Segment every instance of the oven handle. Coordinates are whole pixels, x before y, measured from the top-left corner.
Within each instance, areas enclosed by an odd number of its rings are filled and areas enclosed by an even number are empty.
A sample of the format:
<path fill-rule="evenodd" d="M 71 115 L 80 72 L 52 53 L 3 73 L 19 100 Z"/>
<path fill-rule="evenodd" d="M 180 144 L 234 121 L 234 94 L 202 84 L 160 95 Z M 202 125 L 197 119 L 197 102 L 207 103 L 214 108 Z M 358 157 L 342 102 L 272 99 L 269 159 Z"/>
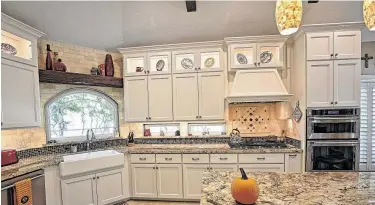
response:
<path fill-rule="evenodd" d="M 310 122 L 315 123 L 329 122 L 333 123 L 350 122 L 358 122 L 359 120 L 359 118 L 344 118 L 346 119 L 342 118 L 310 118 L 313 120 Z"/>
<path fill-rule="evenodd" d="M 359 141 L 347 141 L 349 142 L 341 141 L 330 141 L 322 142 L 318 142 L 314 141 L 316 142 L 311 142 L 311 145 L 350 145 L 355 146 L 359 144 Z"/>

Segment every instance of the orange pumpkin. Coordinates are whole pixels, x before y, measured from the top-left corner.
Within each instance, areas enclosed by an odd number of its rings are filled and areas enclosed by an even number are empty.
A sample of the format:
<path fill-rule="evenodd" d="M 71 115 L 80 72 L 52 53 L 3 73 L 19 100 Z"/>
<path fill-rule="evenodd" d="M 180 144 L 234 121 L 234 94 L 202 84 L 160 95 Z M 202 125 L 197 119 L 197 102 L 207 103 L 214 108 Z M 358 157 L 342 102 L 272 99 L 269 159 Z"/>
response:
<path fill-rule="evenodd" d="M 231 189 L 232 196 L 238 203 L 247 205 L 254 204 L 258 198 L 259 194 L 259 189 L 257 185 L 256 180 L 252 178 L 248 178 L 243 168 L 240 168 L 240 170 L 242 177 L 239 177 L 233 180 L 232 184 Z"/>

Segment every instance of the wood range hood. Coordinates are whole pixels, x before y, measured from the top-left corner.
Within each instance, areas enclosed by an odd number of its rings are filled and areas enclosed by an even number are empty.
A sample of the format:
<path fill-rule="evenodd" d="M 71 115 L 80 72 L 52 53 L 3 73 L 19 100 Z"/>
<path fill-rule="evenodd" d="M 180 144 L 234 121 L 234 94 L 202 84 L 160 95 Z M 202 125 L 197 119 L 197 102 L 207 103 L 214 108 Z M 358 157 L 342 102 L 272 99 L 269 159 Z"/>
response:
<path fill-rule="evenodd" d="M 251 70 L 237 70 L 232 87 L 226 100 L 230 103 L 236 103 L 259 102 L 275 102 L 288 101 L 293 95 L 288 93 L 283 83 L 277 70 L 275 69 L 255 69 Z"/>

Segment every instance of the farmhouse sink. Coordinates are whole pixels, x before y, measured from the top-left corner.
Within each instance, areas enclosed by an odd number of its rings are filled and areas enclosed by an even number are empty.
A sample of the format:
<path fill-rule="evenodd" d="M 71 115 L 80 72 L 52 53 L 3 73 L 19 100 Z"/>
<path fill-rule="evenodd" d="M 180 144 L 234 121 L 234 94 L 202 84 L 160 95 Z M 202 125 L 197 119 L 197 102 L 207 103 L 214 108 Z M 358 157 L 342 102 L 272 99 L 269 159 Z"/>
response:
<path fill-rule="evenodd" d="M 81 174 L 89 172 L 97 172 L 98 170 L 107 169 L 124 166 L 124 155 L 114 150 L 107 150 L 103 151 L 100 151 L 84 153 L 71 155 L 63 156 L 63 162 L 59 163 L 60 169 L 60 175 L 63 177 Z"/>

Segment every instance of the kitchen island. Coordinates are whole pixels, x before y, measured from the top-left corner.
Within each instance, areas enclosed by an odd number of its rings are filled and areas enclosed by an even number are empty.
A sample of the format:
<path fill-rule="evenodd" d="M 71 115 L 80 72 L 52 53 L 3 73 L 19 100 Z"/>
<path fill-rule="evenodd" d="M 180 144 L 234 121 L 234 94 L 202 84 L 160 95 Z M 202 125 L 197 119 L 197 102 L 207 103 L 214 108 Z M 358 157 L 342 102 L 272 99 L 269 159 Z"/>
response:
<path fill-rule="evenodd" d="M 356 205 L 375 204 L 375 172 L 361 172 L 357 173 L 351 172 L 330 172 L 318 173 L 314 172 L 296 173 L 285 173 L 257 172 L 252 173 L 247 173 L 249 177 L 256 178 L 260 191 L 257 205 L 313 205 L 319 204 L 330 205 Z M 204 173 L 203 178 L 201 205 L 227 205 L 236 204 L 231 195 L 231 183 L 233 179 L 241 176 L 239 172 L 216 172 L 212 171 Z"/>

